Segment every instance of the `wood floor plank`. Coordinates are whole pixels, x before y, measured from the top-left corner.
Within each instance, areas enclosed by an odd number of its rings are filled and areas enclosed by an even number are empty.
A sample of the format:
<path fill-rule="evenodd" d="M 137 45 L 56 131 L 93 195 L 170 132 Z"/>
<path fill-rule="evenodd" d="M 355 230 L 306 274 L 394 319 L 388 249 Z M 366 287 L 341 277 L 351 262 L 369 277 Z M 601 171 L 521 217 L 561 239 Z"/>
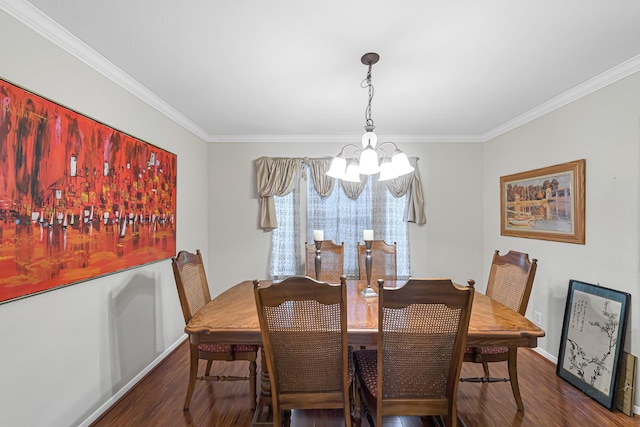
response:
<path fill-rule="evenodd" d="M 517 411 L 509 383 L 463 383 L 459 385 L 458 403 L 459 415 L 467 427 L 499 427 L 503 426 L 532 427 L 610 427 L 640 427 L 640 416 L 629 417 L 619 411 L 611 412 L 563 380 L 556 376 L 554 364 L 529 349 L 520 349 L 518 362 L 520 386 L 525 408 L 525 413 Z M 189 360 L 188 346 L 186 342 L 181 345 L 95 423 L 91 427 L 111 427 L 164 426 L 173 427 L 190 426 L 241 427 L 250 425 L 253 414 L 248 405 L 249 387 L 247 382 L 223 382 L 209 383 L 197 382 L 189 412 L 182 411 L 187 384 Z M 343 425 L 343 411 L 316 410 L 312 411 L 293 411 L 291 427 L 330 427 Z M 245 375 L 249 368 L 246 362 L 215 362 L 212 370 L 225 375 Z M 385 427 L 418 427 L 431 424 L 417 417 L 393 417 L 384 422 Z M 464 364 L 462 376 L 478 376 L 482 374 L 481 365 Z M 491 364 L 492 376 L 503 376 L 507 374 L 506 363 L 495 364 Z M 367 422 L 363 421 L 361 427 L 369 427 Z M 199 368 L 204 371 L 204 364 Z"/>

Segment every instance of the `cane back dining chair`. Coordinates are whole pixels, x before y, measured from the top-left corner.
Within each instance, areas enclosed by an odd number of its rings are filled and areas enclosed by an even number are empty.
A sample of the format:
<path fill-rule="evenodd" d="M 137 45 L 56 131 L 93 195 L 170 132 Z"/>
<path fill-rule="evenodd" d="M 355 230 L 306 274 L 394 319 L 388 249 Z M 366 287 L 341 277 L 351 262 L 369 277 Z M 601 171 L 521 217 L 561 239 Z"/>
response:
<path fill-rule="evenodd" d="M 378 350 L 362 350 L 354 352 L 356 379 L 356 387 L 370 425 L 382 427 L 382 417 L 390 415 L 433 416 L 442 416 L 447 426 L 457 426 L 457 390 L 466 342 L 474 292 L 472 280 L 469 287 L 456 286 L 448 279 L 411 279 L 402 288 L 384 290 L 383 281 L 379 280 L 378 323 Z M 374 423 L 369 409 L 375 407 L 376 423 Z"/>
<path fill-rule="evenodd" d="M 306 275 L 317 280 L 336 284 L 340 282 L 340 278 L 343 274 L 344 254 L 344 241 L 339 245 L 327 240 L 322 242 L 320 254 L 320 274 L 316 275 L 315 261 L 316 259 L 316 248 L 315 244 L 305 245 L 306 251 L 306 260 L 305 264 L 306 270 Z"/>
<path fill-rule="evenodd" d="M 508 254 L 502 255 L 496 250 L 493 257 L 486 293 L 487 296 L 508 307 L 524 316 L 526 311 L 537 267 L 537 259 L 529 260 L 528 254 L 509 250 Z M 513 394 L 519 411 L 523 411 L 524 407 L 519 388 L 517 373 L 517 347 L 468 347 L 465 353 L 464 362 L 482 363 L 484 373 L 484 377 L 468 378 L 462 378 L 461 382 L 510 382 Z M 490 376 L 489 363 L 507 361 L 508 365 L 509 378 L 495 378 Z"/>
<path fill-rule="evenodd" d="M 194 389 L 196 380 L 213 381 L 227 381 L 248 380 L 250 385 L 250 405 L 252 410 L 256 408 L 256 362 L 258 346 L 254 345 L 212 344 L 202 344 L 198 345 L 190 344 L 190 371 L 187 392 L 183 409 L 188 411 Z M 172 266 L 185 322 L 188 323 L 196 312 L 211 300 L 210 293 L 200 250 L 198 249 L 195 254 L 183 250 L 178 253 L 176 257 L 172 258 Z M 213 360 L 218 361 L 227 361 L 246 360 L 249 364 L 249 373 L 248 377 L 210 375 Z M 198 366 L 200 360 L 207 360 L 204 376 L 197 377 Z"/>
<path fill-rule="evenodd" d="M 258 280 L 254 280 L 254 291 L 265 355 L 270 377 L 274 426 L 281 427 L 283 419 L 282 412 L 297 409 L 343 408 L 346 427 L 351 427 L 350 400 L 350 386 L 352 379 L 352 370 L 347 342 L 347 319 L 346 278 L 342 277 L 339 284 L 334 285 L 303 276 L 294 276 L 262 288 Z"/>
<path fill-rule="evenodd" d="M 377 283 L 378 279 L 387 280 L 397 280 L 397 272 L 396 243 L 388 244 L 382 240 L 373 240 L 371 244 L 371 257 L 372 261 L 371 274 L 370 278 L 372 283 Z M 358 255 L 359 277 L 361 281 L 367 279 L 366 270 L 366 244 L 358 244 Z"/>

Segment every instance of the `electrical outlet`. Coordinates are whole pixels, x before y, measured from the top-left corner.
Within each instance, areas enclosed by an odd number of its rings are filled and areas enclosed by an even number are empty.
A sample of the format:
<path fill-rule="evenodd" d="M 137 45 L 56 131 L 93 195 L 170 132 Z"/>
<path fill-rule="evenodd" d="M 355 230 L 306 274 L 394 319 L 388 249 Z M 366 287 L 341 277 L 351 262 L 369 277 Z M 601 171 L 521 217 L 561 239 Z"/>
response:
<path fill-rule="evenodd" d="M 542 326 L 542 313 L 538 311 L 534 311 L 534 318 L 533 323 L 539 326 Z"/>

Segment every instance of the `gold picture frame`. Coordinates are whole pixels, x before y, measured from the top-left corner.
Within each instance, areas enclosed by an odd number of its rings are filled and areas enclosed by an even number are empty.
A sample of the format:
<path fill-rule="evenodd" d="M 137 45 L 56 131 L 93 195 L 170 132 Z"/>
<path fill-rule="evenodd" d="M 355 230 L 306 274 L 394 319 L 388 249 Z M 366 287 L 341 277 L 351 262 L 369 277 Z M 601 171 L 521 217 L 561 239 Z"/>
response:
<path fill-rule="evenodd" d="M 585 159 L 579 160 L 500 177 L 501 235 L 554 241 L 579 244 L 585 244 Z"/>
<path fill-rule="evenodd" d="M 177 155 L 128 134 L 0 78 L 0 242 L 0 304 L 169 258 L 176 255 Z"/>

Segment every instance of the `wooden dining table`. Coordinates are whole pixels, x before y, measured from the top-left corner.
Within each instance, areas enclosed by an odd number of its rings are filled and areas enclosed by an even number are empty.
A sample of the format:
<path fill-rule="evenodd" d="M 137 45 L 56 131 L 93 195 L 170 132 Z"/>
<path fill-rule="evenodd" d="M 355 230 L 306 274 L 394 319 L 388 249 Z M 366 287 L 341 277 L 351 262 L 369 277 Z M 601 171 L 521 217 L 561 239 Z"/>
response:
<path fill-rule="evenodd" d="M 228 289 L 210 301 L 195 314 L 185 327 L 185 331 L 189 336 L 192 353 L 197 355 L 197 345 L 205 343 L 262 344 L 260 328 L 255 301 L 252 281 L 244 281 Z M 509 371 L 517 383 L 517 347 L 536 347 L 538 338 L 545 337 L 545 332 L 525 317 L 513 310 L 476 291 L 473 304 L 467 339 L 467 346 L 502 346 L 510 348 Z M 347 316 L 349 344 L 355 346 L 373 346 L 377 345 L 378 323 L 378 297 L 365 297 L 362 292 L 367 286 L 366 281 L 358 280 L 347 280 L 347 295 L 348 311 Z M 268 425 L 267 410 L 270 400 L 270 385 L 266 364 L 263 359 L 261 374 L 261 392 L 253 425 Z M 384 285 L 385 289 L 403 286 L 406 281 L 386 281 Z M 269 286 L 272 281 L 261 281 L 259 286 Z M 372 284 L 373 291 L 377 291 L 377 285 Z M 520 408 L 523 402 L 517 402 Z"/>

